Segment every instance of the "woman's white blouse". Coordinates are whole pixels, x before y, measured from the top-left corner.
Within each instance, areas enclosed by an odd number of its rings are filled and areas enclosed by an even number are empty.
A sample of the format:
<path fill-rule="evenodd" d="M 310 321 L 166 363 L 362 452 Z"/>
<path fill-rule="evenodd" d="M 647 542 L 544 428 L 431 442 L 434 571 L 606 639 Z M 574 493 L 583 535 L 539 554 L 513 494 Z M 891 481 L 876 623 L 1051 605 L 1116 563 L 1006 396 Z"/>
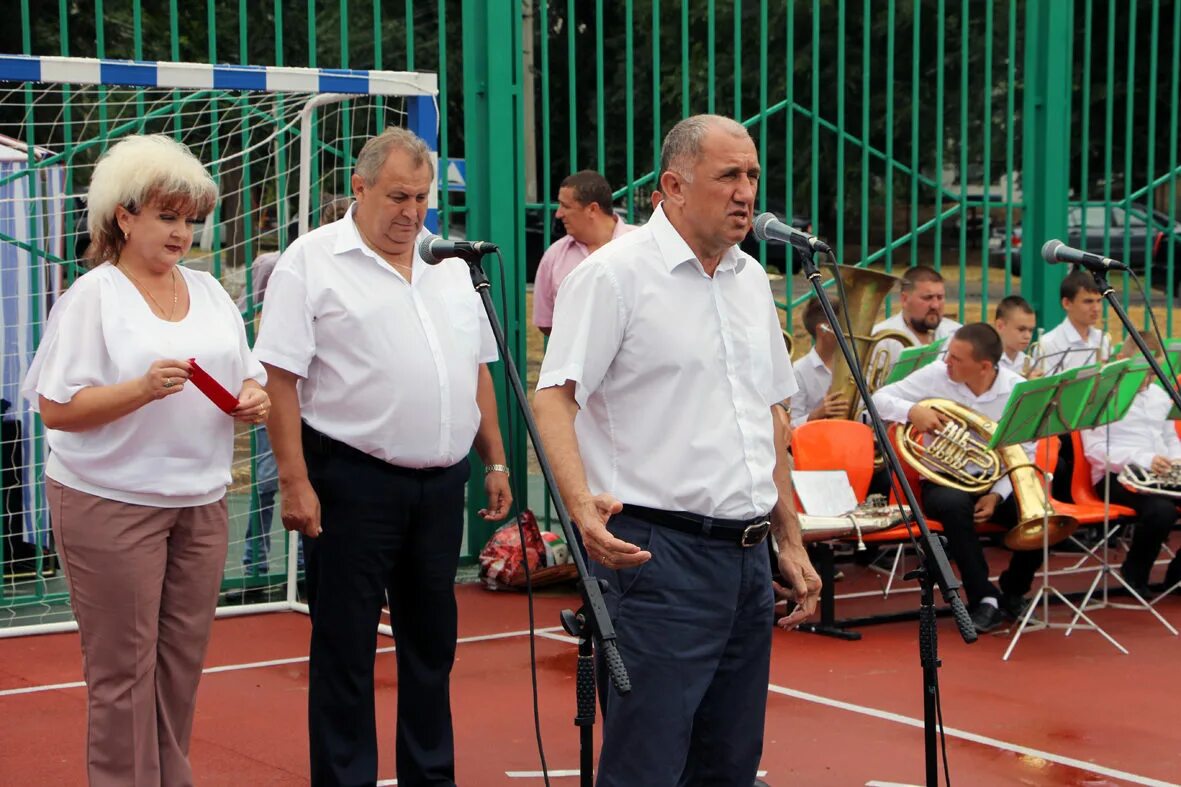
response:
<path fill-rule="evenodd" d="M 190 308 L 184 319 L 173 323 L 157 317 L 126 274 L 106 262 L 78 279 L 52 309 L 42 340 L 21 391 L 36 410 L 39 396 L 64 404 L 83 388 L 111 385 L 142 377 L 154 360 L 195 358 L 200 366 L 236 396 L 248 378 L 265 383 L 265 371 L 251 353 L 240 314 L 218 281 L 208 274 L 178 267 L 189 290 Z M 75 432 L 46 429 L 50 452 L 45 475 L 66 486 L 115 501 L 163 507 L 183 507 L 208 504 L 223 497 L 230 480 L 235 422 L 189 382 L 181 392 L 150 403 L 101 427 Z"/>

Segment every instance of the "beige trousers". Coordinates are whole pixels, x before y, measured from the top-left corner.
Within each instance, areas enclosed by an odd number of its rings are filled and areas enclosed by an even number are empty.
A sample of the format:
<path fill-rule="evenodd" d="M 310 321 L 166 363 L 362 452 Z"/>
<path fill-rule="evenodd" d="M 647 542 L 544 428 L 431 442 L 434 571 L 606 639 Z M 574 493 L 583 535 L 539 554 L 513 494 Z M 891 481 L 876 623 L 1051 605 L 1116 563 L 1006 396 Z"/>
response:
<path fill-rule="evenodd" d="M 88 777 L 91 786 L 182 787 L 193 784 L 188 754 L 198 684 L 209 638 L 227 551 L 228 519 L 226 500 L 190 508 L 161 508 L 123 503 L 91 495 L 45 479 L 57 551 L 64 566 L 81 638 L 84 675 L 88 690 Z"/>

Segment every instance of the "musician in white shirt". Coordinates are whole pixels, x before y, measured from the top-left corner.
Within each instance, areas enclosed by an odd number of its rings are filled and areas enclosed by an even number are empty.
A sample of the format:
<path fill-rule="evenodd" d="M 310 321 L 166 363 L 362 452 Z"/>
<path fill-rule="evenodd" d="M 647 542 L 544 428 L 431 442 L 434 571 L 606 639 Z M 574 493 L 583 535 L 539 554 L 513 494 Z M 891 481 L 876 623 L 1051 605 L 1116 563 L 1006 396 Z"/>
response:
<path fill-rule="evenodd" d="M 943 524 L 950 554 L 959 568 L 973 621 L 979 631 L 987 631 L 1001 624 L 1006 616 L 1015 618 L 1024 606 L 1023 596 L 1030 588 L 1042 558 L 1041 550 L 1014 552 L 1007 570 L 1000 575 L 999 589 L 989 581 L 989 567 L 974 526 L 978 523 L 1016 524 L 1017 507 L 1007 475 L 996 482 L 989 492 L 979 496 L 924 480 L 920 490 L 925 513 Z M 999 419 L 1020 376 L 997 366 L 1002 352 L 1001 338 L 991 325 L 977 323 L 961 327 L 950 339 L 944 363 L 931 363 L 899 381 L 879 389 L 872 397 L 884 420 L 912 424 L 920 432 L 931 433 L 943 427 L 946 417 L 919 402 L 932 398 L 950 399 L 995 421 Z M 1032 457 L 1032 445 L 1025 448 Z"/>
<path fill-rule="evenodd" d="M 662 151 L 661 203 L 647 224 L 601 248 L 571 273 L 558 293 L 553 330 L 539 378 L 533 409 L 563 497 L 581 532 L 594 575 L 605 582 L 604 596 L 633 685 L 627 697 L 605 686 L 603 742 L 596 775 L 599 787 L 693 784 L 752 785 L 762 750 L 773 615 L 772 587 L 765 539 L 769 529 L 780 545 L 779 565 L 802 607 L 781 621 L 782 626 L 800 622 L 814 609 L 820 586 L 800 538 L 782 429 L 771 408 L 797 390 L 769 284 L 762 267 L 737 247 L 750 228 L 760 171 L 756 148 L 746 129 L 731 119 L 706 115 L 683 119 L 667 134 Z"/>
<path fill-rule="evenodd" d="M 999 363 L 1000 367 L 1024 376 L 1027 363 L 1026 351 L 1031 343 L 1036 324 L 1036 314 L 1032 306 L 1023 297 L 1016 295 L 1009 295 L 998 303 L 995 313 L 994 326 L 1001 338 L 1003 346 L 1003 352 Z"/>
<path fill-rule="evenodd" d="M 1066 276 L 1060 286 L 1061 304 L 1067 315 L 1061 324 L 1043 335 L 1038 343 L 1037 363 L 1045 374 L 1051 375 L 1082 366 L 1105 362 L 1111 353 L 1109 339 L 1097 327 L 1102 315 L 1102 294 L 1090 274 L 1076 269 Z"/>
<path fill-rule="evenodd" d="M 308 599 L 312 621 L 308 707 L 312 785 L 375 783 L 377 779 L 377 742 L 374 709 L 375 626 L 387 601 L 398 652 L 397 772 L 405 784 L 453 784 L 455 778 L 449 683 L 456 645 L 455 575 L 464 526 L 465 489 L 471 472 L 468 456 L 473 447 L 482 459 L 488 507 L 479 513 L 487 520 L 504 518 L 512 501 L 489 364 L 498 358 L 494 337 L 465 263 L 455 258 L 428 267 L 417 251 L 433 186 L 433 158 L 424 142 L 406 129 L 394 127 L 367 141 L 359 154 L 351 180 L 356 201 L 344 218 L 297 238 L 283 254 L 268 284 L 257 354 L 270 371 L 274 411 L 269 431 L 279 472 L 284 527 L 303 533 Z"/>
<path fill-rule="evenodd" d="M 839 393 L 830 393 L 833 365 L 838 347 L 835 335 L 825 319 L 821 303 L 813 298 L 808 304 L 803 315 L 803 326 L 813 340 L 813 347 L 801 360 L 792 365 L 799 390 L 790 399 L 791 426 L 797 426 L 808 421 L 846 417 L 847 399 Z M 834 309 L 840 309 L 834 301 Z"/>
<path fill-rule="evenodd" d="M 1121 568 L 1122 577 L 1142 596 L 1147 596 L 1151 569 L 1178 516 L 1175 497 L 1128 490 L 1117 479 L 1118 474 L 1128 465 L 1135 465 L 1159 475 L 1166 475 L 1181 462 L 1181 445 L 1174 421 L 1166 420 L 1173 402 L 1163 388 L 1153 382 L 1139 393 L 1124 418 L 1112 424 L 1082 432 L 1083 449 L 1091 468 L 1091 479 L 1099 495 L 1103 497 L 1109 476 L 1111 502 L 1135 508 L 1137 517 L 1131 546 Z M 1181 581 L 1181 553 L 1169 562 L 1163 588 L 1169 588 Z"/>
<path fill-rule="evenodd" d="M 960 323 L 944 316 L 946 297 L 945 283 L 941 274 L 929 266 L 920 265 L 910 268 L 903 274 L 898 313 L 873 325 L 873 333 L 885 330 L 898 331 L 911 338 L 913 346 L 925 346 L 950 336 L 960 327 Z M 898 340 L 886 340 L 877 345 L 877 351 L 888 353 L 890 368 L 896 363 L 904 347 Z"/>

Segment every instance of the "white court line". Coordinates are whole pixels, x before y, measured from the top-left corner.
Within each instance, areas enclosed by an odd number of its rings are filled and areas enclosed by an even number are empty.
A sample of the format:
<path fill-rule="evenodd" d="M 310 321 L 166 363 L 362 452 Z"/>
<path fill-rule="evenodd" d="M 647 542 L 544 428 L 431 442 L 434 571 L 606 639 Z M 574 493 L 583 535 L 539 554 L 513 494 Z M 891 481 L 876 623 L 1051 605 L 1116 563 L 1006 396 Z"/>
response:
<path fill-rule="evenodd" d="M 210 667 L 204 669 L 202 674 L 211 674 L 303 663 L 308 661 L 308 656 L 288 658 Z M 50 684 L 10 689 L 0 690 L 0 698 L 10 696 L 80 688 L 85 686 L 84 680 L 66 683 Z M 529 635 L 528 630 L 515 631 L 459 638 L 456 644 L 462 644 L 514 638 Z M 536 634 L 540 637 L 552 637 L 553 633 L 562 630 L 560 626 L 536 629 Z M 377 654 L 392 653 L 397 649 L 393 646 L 377 648 Z"/>
<path fill-rule="evenodd" d="M 1179 787 L 1175 783 L 1163 781 L 1052 753 L 945 726 L 946 736 L 989 746 L 998 749 L 1041 759 L 1093 773 L 1152 787 Z M 924 727 L 924 720 L 855 704 L 771 684 L 768 688 L 771 692 L 814 703 L 920 729 Z"/>
<path fill-rule="evenodd" d="M 945 726 L 946 734 L 951 737 L 1053 762 L 1100 775 L 1116 778 L 1151 787 L 1180 787 L 1175 784 L 1040 750 L 1009 743 L 1001 740 Z M 870 707 L 858 705 L 772 684 L 768 684 L 770 692 L 826 706 L 921 729 L 923 720 Z M 307 662 L 308 656 L 211 667 L 202 671 L 208 674 L 278 666 Z M 85 682 L 73 682 L 0 690 L 0 697 L 85 687 Z M 506 639 L 529 635 L 527 630 L 459 638 L 458 644 Z M 559 633 L 563 631 L 560 626 L 536 629 L 538 637 L 568 643 L 577 643 L 574 639 Z M 394 652 L 395 647 L 378 648 L 378 653 Z M 381 781 L 381 785 L 396 784 L 396 781 Z"/>
<path fill-rule="evenodd" d="M 539 779 L 547 775 L 551 778 L 562 777 L 576 777 L 581 775 L 581 771 L 576 769 L 556 770 L 550 769 L 544 775 L 542 771 L 506 771 L 505 773 L 508 778 L 530 778 Z M 767 771 L 761 770 L 756 773 L 757 778 L 762 778 L 767 775 Z M 384 784 L 384 782 L 380 782 L 377 784 Z"/>

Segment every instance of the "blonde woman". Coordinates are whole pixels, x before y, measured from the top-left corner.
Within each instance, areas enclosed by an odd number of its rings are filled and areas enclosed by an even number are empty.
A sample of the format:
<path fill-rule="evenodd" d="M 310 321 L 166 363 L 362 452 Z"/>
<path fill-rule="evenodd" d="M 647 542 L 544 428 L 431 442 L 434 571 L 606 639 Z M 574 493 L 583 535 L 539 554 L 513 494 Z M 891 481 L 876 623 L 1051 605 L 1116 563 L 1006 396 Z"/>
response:
<path fill-rule="evenodd" d="M 230 477 L 235 421 L 264 423 L 269 408 L 264 371 L 251 354 L 239 311 L 214 277 L 179 266 L 191 247 L 195 225 L 214 208 L 218 187 L 186 147 L 163 135 L 129 137 L 112 147 L 96 165 L 89 191 L 90 271 L 78 279 L 54 308 L 23 393 L 41 413 L 50 450 L 45 473 L 52 526 L 80 633 L 88 695 L 88 772 L 90 785 L 192 785 L 188 752 L 196 695 L 227 550 L 226 490 Z M 239 399 L 228 416 L 190 383 L 191 358 Z"/>

